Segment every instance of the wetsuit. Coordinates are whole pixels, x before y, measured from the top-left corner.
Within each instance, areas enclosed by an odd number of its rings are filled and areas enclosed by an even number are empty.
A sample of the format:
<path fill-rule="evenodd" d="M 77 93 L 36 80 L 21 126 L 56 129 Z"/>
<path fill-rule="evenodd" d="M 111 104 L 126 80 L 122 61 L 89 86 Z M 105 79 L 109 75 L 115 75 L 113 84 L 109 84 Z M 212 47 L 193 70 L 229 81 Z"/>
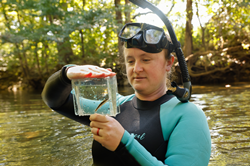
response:
<path fill-rule="evenodd" d="M 125 131 L 119 146 L 114 152 L 107 150 L 94 140 L 92 148 L 93 161 L 93 165 L 121 166 L 124 165 L 135 166 L 133 165 L 154 166 L 166 165 L 173 166 L 203 166 L 208 165 L 211 151 L 211 140 L 208 126 L 206 118 L 202 110 L 192 103 L 182 103 L 173 96 L 167 94 L 154 101 L 141 101 L 134 95 L 125 96 L 119 95 L 117 97 L 118 102 L 120 105 L 121 113 L 114 118 L 124 127 Z M 71 92 L 71 86 L 70 81 L 66 76 L 64 68 L 51 76 L 48 80 L 43 91 L 42 96 L 47 105 L 54 110 L 64 115 L 85 125 L 90 125 L 89 116 L 76 116 L 74 113 L 73 100 Z M 91 106 L 91 103 L 86 103 L 90 106 Z"/>

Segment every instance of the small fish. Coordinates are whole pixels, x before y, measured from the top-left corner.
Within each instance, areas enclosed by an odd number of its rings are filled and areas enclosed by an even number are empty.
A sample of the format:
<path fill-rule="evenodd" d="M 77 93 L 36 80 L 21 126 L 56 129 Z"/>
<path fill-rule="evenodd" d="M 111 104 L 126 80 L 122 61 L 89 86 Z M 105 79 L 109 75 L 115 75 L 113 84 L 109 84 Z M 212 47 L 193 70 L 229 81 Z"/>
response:
<path fill-rule="evenodd" d="M 95 110 L 95 112 L 103 105 L 108 101 L 108 99 L 104 99 L 97 107 Z"/>

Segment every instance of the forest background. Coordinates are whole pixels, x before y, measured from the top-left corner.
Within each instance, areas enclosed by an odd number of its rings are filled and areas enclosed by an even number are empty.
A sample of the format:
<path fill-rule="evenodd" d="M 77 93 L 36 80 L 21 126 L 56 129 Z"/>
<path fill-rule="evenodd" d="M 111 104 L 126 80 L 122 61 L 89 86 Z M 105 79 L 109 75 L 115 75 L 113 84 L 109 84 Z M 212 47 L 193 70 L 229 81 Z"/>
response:
<path fill-rule="evenodd" d="M 10 89 L 14 88 L 25 89 L 34 89 L 41 90 L 49 76 L 67 64 L 92 64 L 101 66 L 107 68 L 112 68 L 117 74 L 119 85 L 123 85 L 125 78 L 122 68 L 123 64 L 120 59 L 123 55 L 121 43 L 118 39 L 118 32 L 125 23 L 130 22 L 136 22 L 140 16 L 146 16 L 151 13 L 149 11 L 143 12 L 138 10 L 138 7 L 127 0 L 116 0 L 112 1 L 108 0 L 0 0 L 0 89 Z M 181 7 L 177 0 L 150 0 L 150 2 L 156 5 L 165 5 L 168 10 L 163 11 L 169 19 L 181 44 L 187 63 L 191 80 L 193 84 L 208 84 L 229 83 L 243 81 L 250 81 L 250 13 L 250 0 L 180 0 L 182 6 L 185 5 L 185 10 L 174 12 L 174 9 Z M 199 22 L 199 27 L 194 28 L 192 21 L 195 15 Z M 175 78 L 180 78 L 180 73 L 177 62 L 175 68 Z M 178 22 L 182 19 L 186 20 L 182 23 Z M 204 18 L 210 17 L 205 23 Z M 180 79 L 175 80 L 180 83 Z"/>

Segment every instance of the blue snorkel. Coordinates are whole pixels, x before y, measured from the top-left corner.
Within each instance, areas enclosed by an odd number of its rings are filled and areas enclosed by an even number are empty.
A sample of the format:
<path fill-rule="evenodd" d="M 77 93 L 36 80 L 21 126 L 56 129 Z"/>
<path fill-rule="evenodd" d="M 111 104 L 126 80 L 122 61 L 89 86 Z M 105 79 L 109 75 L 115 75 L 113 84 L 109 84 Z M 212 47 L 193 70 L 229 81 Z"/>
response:
<path fill-rule="evenodd" d="M 179 64 L 182 76 L 184 88 L 181 88 L 174 82 L 171 83 L 172 88 L 167 88 L 169 89 L 167 93 L 175 95 L 181 102 L 188 102 L 191 96 L 192 88 L 191 82 L 184 56 L 180 43 L 177 39 L 176 35 L 170 22 L 163 12 L 160 10 L 155 6 L 149 2 L 145 0 L 128 0 L 131 2 L 135 4 L 140 7 L 149 9 L 153 12 L 159 16 L 164 23 L 167 28 L 168 31 L 171 39 L 174 46 L 174 51 L 176 54 Z"/>

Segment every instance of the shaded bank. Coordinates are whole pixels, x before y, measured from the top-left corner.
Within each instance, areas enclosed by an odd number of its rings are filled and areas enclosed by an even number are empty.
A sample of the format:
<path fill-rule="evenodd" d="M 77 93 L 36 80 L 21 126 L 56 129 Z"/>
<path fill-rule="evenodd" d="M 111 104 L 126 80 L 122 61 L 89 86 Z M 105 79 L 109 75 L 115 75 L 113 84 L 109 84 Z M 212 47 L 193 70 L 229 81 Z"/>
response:
<path fill-rule="evenodd" d="M 196 85 L 219 84 L 225 83 L 229 84 L 237 82 L 250 82 L 250 76 L 249 78 L 250 70 L 250 45 L 241 45 L 229 47 L 218 50 L 213 51 L 197 52 L 187 57 L 186 56 L 186 60 L 192 84 Z M 44 75 L 44 77 L 31 77 L 29 80 L 25 79 L 22 72 L 18 70 L 18 66 L 16 66 L 16 70 L 12 69 L 8 70 L 0 70 L 0 90 L 17 88 L 18 89 L 29 89 L 42 90 L 45 83 L 49 76 L 61 68 L 64 65 L 57 65 L 54 69 L 51 74 Z M 127 79 L 125 75 L 125 69 L 122 63 L 118 63 L 114 66 L 110 66 L 106 65 L 105 68 L 112 68 L 117 74 L 117 80 L 119 86 L 127 86 L 128 84 Z M 180 70 L 176 58 L 176 62 L 174 66 L 173 80 L 180 84 L 182 83 Z"/>
<path fill-rule="evenodd" d="M 250 81 L 249 72 L 250 74 L 250 51 L 249 49 L 250 45 L 244 46 L 246 45 L 239 45 L 237 46 L 229 47 L 214 51 L 197 52 L 187 57 L 186 56 L 186 60 L 192 84 L 200 85 L 209 84 L 231 83 L 244 81 L 246 82 Z M 175 66 L 175 74 L 178 81 L 176 82 L 181 83 L 180 76 L 180 71 L 177 63 Z"/>

